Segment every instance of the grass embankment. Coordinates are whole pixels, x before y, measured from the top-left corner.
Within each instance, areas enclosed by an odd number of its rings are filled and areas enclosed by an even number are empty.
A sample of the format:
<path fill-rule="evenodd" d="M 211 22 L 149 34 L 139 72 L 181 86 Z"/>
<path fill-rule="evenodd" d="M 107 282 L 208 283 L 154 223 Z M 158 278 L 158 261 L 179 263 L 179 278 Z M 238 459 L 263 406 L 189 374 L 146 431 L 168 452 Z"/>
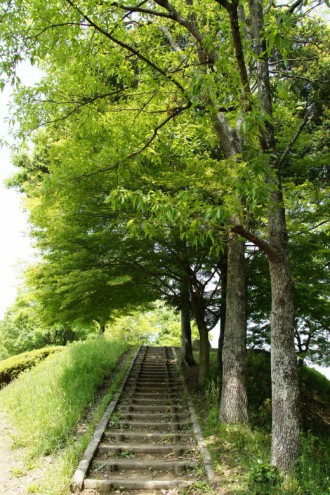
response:
<path fill-rule="evenodd" d="M 69 493 L 69 487 L 72 475 L 93 433 L 93 429 L 103 414 L 127 367 L 128 363 L 104 391 L 102 400 L 97 400 L 97 394 L 105 379 L 110 376 L 123 353 L 129 348 L 124 341 L 109 341 L 105 338 L 81 343 L 72 344 L 62 352 L 48 357 L 46 361 L 26 372 L 0 392 L 0 407 L 5 409 L 15 430 L 14 439 L 15 446 L 24 451 L 25 462 L 23 473 L 16 472 L 15 475 L 24 474 L 24 470 L 32 469 L 38 466 L 42 467 L 42 475 L 38 477 L 38 481 L 27 487 L 27 493 L 40 493 L 44 495 L 63 495 Z M 44 469 L 44 465 L 49 465 L 49 469 Z M 88 412 L 88 421 L 85 420 Z"/>
<path fill-rule="evenodd" d="M 247 357 L 247 380 L 250 420 L 250 426 L 234 426 L 220 425 L 218 420 L 219 410 L 219 388 L 216 367 L 216 353 L 211 353 L 212 378 L 204 392 L 196 391 L 195 398 L 205 436 L 216 467 L 216 472 L 220 479 L 220 493 L 238 495 L 323 495 L 330 494 L 330 382 L 322 375 L 314 370 L 304 367 L 299 370 L 301 395 L 301 421 L 302 425 L 301 444 L 301 461 L 295 472 L 283 478 L 276 469 L 269 464 L 271 441 L 271 400 L 270 359 L 267 353 L 251 351 Z"/>

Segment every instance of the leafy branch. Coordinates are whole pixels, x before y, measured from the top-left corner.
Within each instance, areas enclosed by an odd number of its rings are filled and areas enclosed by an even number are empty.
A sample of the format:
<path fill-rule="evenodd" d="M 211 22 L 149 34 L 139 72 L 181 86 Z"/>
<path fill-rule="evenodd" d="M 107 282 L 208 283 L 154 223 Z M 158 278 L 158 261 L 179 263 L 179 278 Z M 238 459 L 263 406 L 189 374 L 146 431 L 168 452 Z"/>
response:
<path fill-rule="evenodd" d="M 103 35 L 117 45 L 124 49 L 128 51 L 144 62 L 149 66 L 159 73 L 166 79 L 173 83 L 181 92 L 185 91 L 182 85 L 167 72 L 153 62 L 140 52 L 131 46 L 124 42 L 116 38 L 111 34 L 103 28 L 94 22 L 87 14 L 83 13 L 81 9 L 71 0 L 66 0 L 68 4 L 80 14 L 83 19 L 88 22 L 89 26 L 93 27 L 97 31 Z"/>

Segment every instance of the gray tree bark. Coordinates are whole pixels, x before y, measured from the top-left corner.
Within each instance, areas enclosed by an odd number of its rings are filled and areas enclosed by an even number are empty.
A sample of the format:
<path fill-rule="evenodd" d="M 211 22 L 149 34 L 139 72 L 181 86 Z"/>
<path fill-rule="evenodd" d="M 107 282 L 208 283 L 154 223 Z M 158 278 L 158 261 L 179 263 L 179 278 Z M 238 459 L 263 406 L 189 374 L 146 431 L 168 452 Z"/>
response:
<path fill-rule="evenodd" d="M 271 361 L 272 383 L 272 436 L 271 463 L 278 467 L 281 471 L 289 471 L 299 458 L 299 389 L 294 340 L 294 334 L 295 318 L 293 296 L 293 285 L 288 254 L 287 237 L 286 231 L 284 209 L 279 203 L 282 195 L 278 192 L 277 204 L 269 212 L 269 234 L 272 245 L 277 248 L 278 255 L 274 257 L 269 257 L 269 261 L 271 280 L 272 304 L 271 321 Z"/>
<path fill-rule="evenodd" d="M 246 326 L 246 298 L 245 267 L 244 252 L 245 248 L 244 243 L 240 240 L 236 234 L 230 234 L 228 244 L 228 264 L 226 309 L 226 319 L 224 341 L 222 356 L 223 358 L 223 377 L 220 412 L 220 421 L 224 423 L 245 423 L 248 421 L 247 398 L 245 382 Z"/>
<path fill-rule="evenodd" d="M 268 254 L 270 270 L 272 299 L 271 320 L 271 361 L 272 383 L 272 438 L 271 463 L 278 467 L 281 471 L 289 471 L 299 459 L 299 389 L 294 341 L 295 324 L 294 316 L 293 284 L 290 269 L 288 239 L 279 166 L 278 162 L 270 157 L 270 173 L 268 179 L 274 188 L 271 204 L 268 213 L 268 236 L 271 249 Z M 258 95 L 264 111 L 268 117 L 261 135 L 260 143 L 263 153 L 275 155 L 276 150 L 274 130 L 272 123 L 272 102 L 269 78 L 268 60 L 264 32 L 263 6 L 261 0 L 249 0 L 249 4 L 253 37 L 258 57 Z"/>

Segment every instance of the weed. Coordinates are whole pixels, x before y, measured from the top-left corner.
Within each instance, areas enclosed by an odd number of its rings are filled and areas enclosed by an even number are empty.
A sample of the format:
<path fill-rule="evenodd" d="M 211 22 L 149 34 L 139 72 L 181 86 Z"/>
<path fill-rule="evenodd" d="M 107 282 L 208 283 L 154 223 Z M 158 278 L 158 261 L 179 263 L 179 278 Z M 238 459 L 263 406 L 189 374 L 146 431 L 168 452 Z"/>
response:
<path fill-rule="evenodd" d="M 182 492 L 185 495 L 205 495 L 203 494 L 212 495 L 217 495 L 217 493 L 210 484 L 204 481 L 199 481 L 192 484 Z"/>
<path fill-rule="evenodd" d="M 124 450 L 119 453 L 119 455 L 120 457 L 128 459 L 128 458 L 132 458 L 134 455 L 133 450 L 131 449 L 126 449 L 128 450 Z"/>
<path fill-rule="evenodd" d="M 109 426 L 113 427 L 114 428 L 119 428 L 122 417 L 121 413 L 117 412 L 117 413 L 112 414 L 109 424 Z"/>
<path fill-rule="evenodd" d="M 40 486 L 36 483 L 29 485 L 27 489 L 27 493 L 32 494 L 36 494 L 40 493 Z"/>
<path fill-rule="evenodd" d="M 249 474 L 249 486 L 251 493 L 263 494 L 268 495 L 273 487 L 278 487 L 282 480 L 282 478 L 277 468 L 259 459 L 251 468 Z"/>

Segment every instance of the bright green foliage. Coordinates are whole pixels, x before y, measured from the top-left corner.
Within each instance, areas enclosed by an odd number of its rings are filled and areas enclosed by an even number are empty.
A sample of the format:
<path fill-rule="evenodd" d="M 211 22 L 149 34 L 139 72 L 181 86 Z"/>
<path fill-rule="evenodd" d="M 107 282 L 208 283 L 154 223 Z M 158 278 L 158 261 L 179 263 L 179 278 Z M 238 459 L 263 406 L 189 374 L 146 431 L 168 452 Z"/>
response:
<path fill-rule="evenodd" d="M 0 388 L 3 384 L 7 384 L 15 378 L 17 378 L 20 373 L 37 365 L 48 356 L 56 352 L 63 350 L 65 348 L 58 346 L 54 347 L 49 347 L 19 354 L 11 357 L 7 359 L 0 361 Z"/>
<path fill-rule="evenodd" d="M 181 338 L 181 330 L 180 315 L 171 308 L 166 306 L 163 302 L 158 301 L 147 311 L 132 311 L 130 315 L 126 316 L 122 316 L 112 322 L 107 328 L 106 333 L 112 337 L 119 336 L 124 337 L 126 341 L 132 344 L 171 345 L 180 346 Z"/>
<path fill-rule="evenodd" d="M 105 377 L 108 377 L 121 356 L 127 349 L 127 344 L 122 341 L 111 341 L 104 339 L 99 339 L 88 342 L 72 344 L 63 351 L 52 356 L 38 366 L 20 376 L 18 380 L 12 383 L 1 392 L 1 406 L 6 408 L 15 427 L 15 445 L 27 447 L 31 456 L 43 455 L 58 450 L 69 438 L 87 406 L 91 404 L 98 388 L 103 384 Z"/>
<path fill-rule="evenodd" d="M 253 91 L 249 96 L 250 110 L 243 104 L 242 85 L 236 59 L 228 13 L 216 1 L 189 5 L 174 1 L 169 13 L 167 6 L 153 1 L 144 9 L 135 1 L 125 4 L 97 5 L 89 0 L 76 3 L 67 0 L 46 4 L 35 1 L 3 3 L 4 17 L 0 32 L 8 51 L 2 53 L 3 74 L 13 75 L 17 61 L 24 56 L 45 69 L 45 78 L 34 88 L 18 88 L 13 114 L 19 120 L 21 136 L 33 132 L 35 150 L 32 156 L 20 155 L 16 160 L 22 171 L 12 182 L 26 193 L 37 244 L 44 254 L 43 262 L 29 273 L 29 283 L 40 306 L 40 317 L 49 323 L 58 318 L 65 322 L 95 320 L 103 323 L 128 300 L 138 306 L 160 296 L 145 290 L 148 283 L 137 284 L 142 275 L 132 267 L 144 252 L 155 251 L 155 243 L 164 243 L 175 225 L 176 234 L 193 246 L 211 246 L 216 258 L 223 248 L 230 222 L 239 222 L 261 234 L 272 190 L 270 182 L 264 178 L 270 175 L 268 156 L 260 154 L 259 135 L 267 120 Z M 272 70 L 271 79 L 278 159 L 283 159 L 282 169 L 285 178 L 297 173 L 297 159 L 311 169 L 311 159 L 324 163 L 324 147 L 311 146 L 315 135 L 324 144 L 326 82 L 329 63 L 324 55 L 329 30 L 319 21 L 304 17 L 298 4 L 295 14 L 283 8 L 270 8 L 266 15 L 266 39 Z M 213 119 L 216 112 L 223 112 L 232 130 L 238 125 L 244 145 L 243 155 L 238 159 L 228 158 L 214 132 Z M 249 68 L 250 88 L 256 84 L 256 56 L 251 45 L 251 32 L 241 31 L 245 63 Z M 286 150 L 305 118 L 307 123 L 302 135 L 314 135 L 308 146 L 302 146 L 294 156 Z M 196 47 L 204 52 L 205 60 L 201 61 Z M 288 42 L 307 38 L 310 43 Z M 248 16 L 248 5 L 241 5 Z"/>
<path fill-rule="evenodd" d="M 66 345 L 67 342 L 85 339 L 88 334 L 95 334 L 96 330 L 95 324 L 86 325 L 68 325 L 59 321 L 54 324 L 47 324 L 46 321 L 39 318 L 36 305 L 33 300 L 31 292 L 24 290 L 18 295 L 14 304 L 8 308 L 3 318 L 0 322 L 0 356 L 6 357 L 51 345 Z"/>

